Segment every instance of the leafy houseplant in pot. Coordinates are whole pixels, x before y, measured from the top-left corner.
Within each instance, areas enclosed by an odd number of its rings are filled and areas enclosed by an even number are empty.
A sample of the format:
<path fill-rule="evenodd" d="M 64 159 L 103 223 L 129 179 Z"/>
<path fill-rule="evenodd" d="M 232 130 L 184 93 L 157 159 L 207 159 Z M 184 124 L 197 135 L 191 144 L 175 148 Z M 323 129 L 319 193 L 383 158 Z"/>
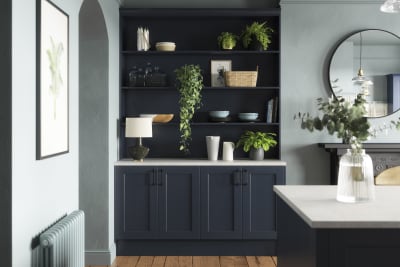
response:
<path fill-rule="evenodd" d="M 249 157 L 253 160 L 264 160 L 264 151 L 268 151 L 272 147 L 276 146 L 277 142 L 275 139 L 276 134 L 274 133 L 255 132 L 251 131 L 246 131 L 240 138 L 235 147 L 243 146 L 243 152 L 250 152 Z"/>
<path fill-rule="evenodd" d="M 244 31 L 242 32 L 241 37 L 243 45 L 244 48 L 252 50 L 267 50 L 268 46 L 271 42 L 270 34 L 273 32 L 273 29 L 267 26 L 265 22 L 261 23 L 257 22 L 253 22 L 250 26 L 248 24 L 246 27 Z"/>
<path fill-rule="evenodd" d="M 180 94 L 179 104 L 180 106 L 180 121 L 179 128 L 181 136 L 180 137 L 180 143 L 179 150 L 183 151 L 186 155 L 190 153 L 189 147 L 191 139 L 191 127 L 190 123 L 196 110 L 200 108 L 202 96 L 201 95 L 201 91 L 203 87 L 203 77 L 201 73 L 200 65 L 185 65 L 175 70 L 176 76 L 177 88 Z"/>
<path fill-rule="evenodd" d="M 228 32 L 222 32 L 217 38 L 219 47 L 224 50 L 232 50 L 236 45 L 237 39 L 238 41 L 238 36 L 232 33 Z"/>
<path fill-rule="evenodd" d="M 312 132 L 315 130 L 321 131 L 325 129 L 332 135 L 336 133 L 338 138 L 342 138 L 343 142 L 350 145 L 350 149 L 340 158 L 337 195 L 337 201 L 352 203 L 374 199 L 374 182 L 372 161 L 362 148 L 362 142 L 368 140 L 371 136 L 375 136 L 376 132 L 370 130 L 370 124 L 365 116 L 367 113 L 365 106 L 366 101 L 363 94 L 358 94 L 353 103 L 346 101 L 341 97 L 332 98 L 324 102 L 322 98 L 317 98 L 319 109 L 324 115 L 312 117 L 307 113 L 299 113 L 295 115 L 295 119 L 301 119 L 301 129 L 306 129 Z M 399 129 L 400 123 L 392 121 L 392 125 Z"/>

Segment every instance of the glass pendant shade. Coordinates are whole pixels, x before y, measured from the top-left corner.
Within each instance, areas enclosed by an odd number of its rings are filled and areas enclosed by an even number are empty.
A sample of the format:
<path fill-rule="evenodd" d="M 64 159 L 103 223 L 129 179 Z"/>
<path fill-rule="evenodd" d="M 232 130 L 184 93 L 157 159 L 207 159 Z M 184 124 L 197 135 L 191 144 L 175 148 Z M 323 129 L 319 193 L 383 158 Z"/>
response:
<path fill-rule="evenodd" d="M 352 80 L 354 84 L 363 85 L 373 85 L 373 83 L 368 77 L 364 76 L 364 73 L 362 67 L 362 34 L 360 31 L 360 41 L 359 52 L 360 50 L 359 57 L 359 69 L 357 75 L 358 76 L 353 77 Z"/>
<path fill-rule="evenodd" d="M 382 12 L 389 13 L 399 13 L 400 11 L 400 0 L 387 0 L 381 5 L 380 9 Z"/>

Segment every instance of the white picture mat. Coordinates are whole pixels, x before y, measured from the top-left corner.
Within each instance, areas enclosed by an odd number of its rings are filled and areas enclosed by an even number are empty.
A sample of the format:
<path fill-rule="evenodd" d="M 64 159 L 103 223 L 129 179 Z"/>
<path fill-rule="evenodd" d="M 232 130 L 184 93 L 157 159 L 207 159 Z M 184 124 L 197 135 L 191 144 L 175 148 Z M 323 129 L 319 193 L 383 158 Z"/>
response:
<path fill-rule="evenodd" d="M 68 120 L 68 89 L 69 85 L 68 70 L 68 16 L 66 15 L 51 3 L 45 0 L 41 0 L 41 9 L 40 64 L 41 62 L 40 71 L 40 153 L 39 157 L 42 158 L 62 153 L 68 152 L 69 147 Z M 50 89 L 54 81 L 50 66 L 50 61 L 48 53 L 54 50 L 54 44 L 59 47 L 62 46 L 61 52 L 58 57 L 59 64 L 57 68 L 60 79 L 58 80 L 56 93 Z M 53 43 L 51 42 L 52 37 Z"/>
<path fill-rule="evenodd" d="M 225 82 L 223 72 L 232 70 L 232 61 L 230 60 L 211 60 L 211 86 L 214 87 L 223 87 L 225 86 Z"/>

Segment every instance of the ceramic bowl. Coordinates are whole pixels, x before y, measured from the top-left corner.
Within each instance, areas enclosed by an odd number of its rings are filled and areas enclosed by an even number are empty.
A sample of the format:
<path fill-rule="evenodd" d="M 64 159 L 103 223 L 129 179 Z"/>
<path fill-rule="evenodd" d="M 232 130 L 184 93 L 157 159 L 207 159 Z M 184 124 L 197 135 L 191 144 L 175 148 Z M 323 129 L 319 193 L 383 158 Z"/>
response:
<path fill-rule="evenodd" d="M 258 117 L 258 113 L 239 113 L 238 116 L 239 119 L 242 120 L 256 120 Z"/>
<path fill-rule="evenodd" d="M 209 116 L 213 118 L 226 118 L 228 117 L 230 112 L 228 111 L 209 111 Z"/>
<path fill-rule="evenodd" d="M 169 122 L 173 119 L 174 115 L 175 114 L 158 114 L 153 118 L 153 122 L 158 123 L 165 123 Z"/>
<path fill-rule="evenodd" d="M 174 42 L 157 42 L 156 45 L 156 50 L 159 51 L 175 51 L 176 46 Z"/>

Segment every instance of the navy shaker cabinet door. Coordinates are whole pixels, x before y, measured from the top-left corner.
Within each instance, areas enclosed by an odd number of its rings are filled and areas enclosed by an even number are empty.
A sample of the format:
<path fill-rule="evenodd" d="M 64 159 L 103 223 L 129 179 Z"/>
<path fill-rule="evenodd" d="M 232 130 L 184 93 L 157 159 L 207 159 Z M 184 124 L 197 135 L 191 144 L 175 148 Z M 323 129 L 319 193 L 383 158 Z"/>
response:
<path fill-rule="evenodd" d="M 241 172 L 240 168 L 234 167 L 203 167 L 201 170 L 201 215 L 202 213 L 201 236 L 202 239 L 242 239 L 242 199 L 241 176 Z"/>
<path fill-rule="evenodd" d="M 164 167 L 158 169 L 158 211 L 159 233 L 159 238 L 166 239 L 200 239 L 200 179 L 199 168 L 195 167 Z"/>
<path fill-rule="evenodd" d="M 116 174 L 115 192 L 116 206 L 115 210 L 116 222 L 116 229 L 115 233 L 116 239 L 200 239 L 200 202 L 199 198 L 200 186 L 199 168 L 187 167 L 160 167 L 150 166 L 148 167 L 116 167 Z"/>
<path fill-rule="evenodd" d="M 115 185 L 115 191 L 116 207 L 115 211 L 116 221 L 116 239 L 148 239 L 157 237 L 157 188 L 155 183 L 156 175 L 155 169 L 152 167 L 120 167 L 116 168 Z"/>
<path fill-rule="evenodd" d="M 285 184 L 285 167 L 246 167 L 242 169 L 243 189 L 243 239 L 276 239 L 277 235 L 276 226 L 276 197 L 272 187 L 275 185 L 281 185 Z"/>

